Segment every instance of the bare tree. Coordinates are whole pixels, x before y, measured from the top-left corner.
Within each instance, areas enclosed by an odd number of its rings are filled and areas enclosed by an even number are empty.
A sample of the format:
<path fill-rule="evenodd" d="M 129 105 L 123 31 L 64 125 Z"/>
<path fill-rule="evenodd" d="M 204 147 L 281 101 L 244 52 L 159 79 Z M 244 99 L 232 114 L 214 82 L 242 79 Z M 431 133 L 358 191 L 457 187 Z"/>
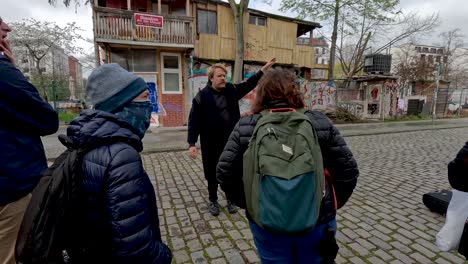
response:
<path fill-rule="evenodd" d="M 62 2 L 66 7 L 70 6 L 70 5 L 72 2 L 75 3 L 75 7 L 79 6 L 82 2 L 85 5 L 89 4 L 93 2 L 93 0 L 63 0 Z M 48 3 L 51 5 L 55 6 L 57 4 L 57 0 L 48 0 Z M 98 0 L 94 0 L 96 1 Z"/>
<path fill-rule="evenodd" d="M 394 65 L 392 70 L 395 75 L 399 76 L 399 81 L 406 85 L 410 82 L 420 80 L 424 80 L 433 79 L 434 77 L 435 66 L 433 62 L 421 57 L 417 52 L 415 52 L 413 44 L 405 44 L 400 46 L 394 54 Z"/>
<path fill-rule="evenodd" d="M 11 23 L 12 27 L 16 29 L 11 34 L 11 39 L 14 44 L 27 50 L 27 52 L 33 60 L 35 69 L 34 74 L 38 75 L 40 79 L 40 87 L 43 91 L 44 100 L 48 102 L 48 94 L 41 68 L 41 63 L 46 56 L 51 52 L 57 49 L 63 49 L 65 53 L 80 53 L 82 49 L 76 46 L 76 41 L 82 39 L 81 35 L 78 33 L 82 30 L 74 24 L 76 23 L 69 23 L 63 27 L 58 26 L 55 22 L 39 21 L 32 18 L 19 23 Z M 52 53 L 52 58 L 55 56 Z"/>
<path fill-rule="evenodd" d="M 249 2 L 249 0 L 242 0 L 238 3 L 235 2 L 235 0 L 228 0 L 234 17 L 235 34 L 236 44 L 235 61 L 232 81 L 236 83 L 242 81 L 242 76 L 244 60 L 244 15 L 246 14 Z"/>
<path fill-rule="evenodd" d="M 460 32 L 460 28 L 456 28 L 442 33 L 439 36 L 440 40 L 439 46 L 444 47 L 444 54 L 447 58 L 442 61 L 441 74 L 443 79 L 451 81 L 452 85 L 457 88 L 461 85 L 463 86 L 468 85 L 468 49 L 464 48 L 465 44 L 463 40 L 464 36 Z"/>

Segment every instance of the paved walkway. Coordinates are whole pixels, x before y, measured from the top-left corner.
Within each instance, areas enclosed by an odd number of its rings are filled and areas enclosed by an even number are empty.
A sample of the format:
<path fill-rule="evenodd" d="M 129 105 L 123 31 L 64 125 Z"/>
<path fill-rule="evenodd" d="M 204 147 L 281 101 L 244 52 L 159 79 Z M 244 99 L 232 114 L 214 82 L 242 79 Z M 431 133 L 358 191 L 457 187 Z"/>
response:
<path fill-rule="evenodd" d="M 356 157 L 361 173 L 356 190 L 348 203 L 338 213 L 338 232 L 337 237 L 340 247 L 337 263 L 441 263 L 464 263 L 463 257 L 456 253 L 440 252 L 434 244 L 435 235 L 444 223 L 444 218 L 427 210 L 422 203 L 422 194 L 437 189 L 448 188 L 446 165 L 454 156 L 468 138 L 468 128 L 458 128 L 375 135 L 349 136 L 346 139 Z M 243 211 L 230 216 L 224 207 L 219 217 L 213 217 L 207 211 L 207 187 L 204 181 L 200 157 L 194 161 L 185 152 L 160 152 L 143 155 L 144 165 L 154 184 L 158 199 L 158 206 L 163 238 L 173 251 L 175 263 L 258 263 L 259 261 Z M 225 200 L 220 199 L 221 206 L 225 206 Z"/>

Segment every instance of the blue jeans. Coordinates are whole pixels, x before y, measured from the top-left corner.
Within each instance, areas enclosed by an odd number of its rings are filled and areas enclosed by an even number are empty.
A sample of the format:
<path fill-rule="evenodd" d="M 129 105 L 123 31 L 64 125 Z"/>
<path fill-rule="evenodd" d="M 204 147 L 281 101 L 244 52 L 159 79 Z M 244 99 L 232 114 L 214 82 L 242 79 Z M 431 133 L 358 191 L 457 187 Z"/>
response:
<path fill-rule="evenodd" d="M 262 264 L 287 264 L 292 263 L 296 264 L 303 263 L 311 264 L 316 263 L 333 263 L 336 253 L 338 249 L 334 237 L 337 229 L 336 220 L 334 219 L 329 222 L 316 226 L 313 230 L 306 234 L 301 236 L 290 236 L 271 233 L 263 229 L 252 221 L 249 221 L 250 227 Z"/>

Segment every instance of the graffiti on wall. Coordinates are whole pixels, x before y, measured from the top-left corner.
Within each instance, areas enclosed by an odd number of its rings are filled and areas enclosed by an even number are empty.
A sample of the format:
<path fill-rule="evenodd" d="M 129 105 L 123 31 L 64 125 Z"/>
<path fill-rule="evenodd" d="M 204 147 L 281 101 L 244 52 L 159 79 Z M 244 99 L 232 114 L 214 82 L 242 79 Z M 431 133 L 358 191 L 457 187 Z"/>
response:
<path fill-rule="evenodd" d="M 399 92 L 402 88 L 404 86 L 403 83 L 392 80 L 393 81 L 387 82 L 385 84 L 385 92 L 386 90 L 385 97 L 385 109 L 389 109 L 387 111 L 388 115 L 392 116 L 396 114 L 400 114 L 404 111 L 401 109 L 404 108 L 404 101 L 403 100 L 403 105 L 402 104 L 398 98 L 398 94 Z M 403 107 L 401 108 L 400 108 L 402 105 Z"/>
<path fill-rule="evenodd" d="M 363 117 L 364 109 L 364 107 L 362 103 L 358 102 L 338 102 L 336 106 L 344 109 L 349 112 L 358 117 Z"/>
<path fill-rule="evenodd" d="M 368 115 L 377 117 L 380 113 L 380 101 L 381 97 L 382 85 L 380 84 L 376 84 L 368 87 L 367 94 L 367 98 L 368 104 L 367 113 Z"/>
<path fill-rule="evenodd" d="M 328 82 L 314 82 L 306 81 L 303 79 L 299 81 L 301 81 L 301 91 L 304 96 L 304 100 L 306 108 L 316 110 L 334 110 L 336 106 L 335 99 L 336 90 L 334 86 Z"/>
<path fill-rule="evenodd" d="M 356 89 L 339 89 L 335 92 L 337 92 L 337 102 L 344 102 L 357 101 L 361 101 L 362 99 L 361 100 L 360 90 Z"/>
<path fill-rule="evenodd" d="M 334 110 L 336 106 L 335 99 L 336 91 L 335 87 L 327 82 L 312 82 L 298 76 L 300 84 L 301 91 L 304 95 L 305 104 L 307 109 L 322 110 Z M 193 98 L 197 93 L 197 92 L 205 87 L 208 81 L 207 72 L 209 68 L 213 63 L 197 61 L 194 62 L 192 75 L 189 76 L 188 81 L 191 82 L 192 91 L 191 91 Z M 255 100 L 256 88 L 251 91 L 239 101 L 239 106 L 241 115 L 251 114 L 251 108 Z M 262 65 L 244 64 L 244 70 L 243 79 L 246 80 L 257 73 L 261 69 Z M 231 81 L 230 77 L 232 70 L 232 65 L 227 65 L 228 74 L 229 78 L 226 80 Z M 274 69 L 283 68 L 278 66 Z"/>
<path fill-rule="evenodd" d="M 171 113 L 181 114 L 183 111 L 182 105 L 174 103 L 168 102 L 166 102 L 162 104 L 166 110 Z"/>

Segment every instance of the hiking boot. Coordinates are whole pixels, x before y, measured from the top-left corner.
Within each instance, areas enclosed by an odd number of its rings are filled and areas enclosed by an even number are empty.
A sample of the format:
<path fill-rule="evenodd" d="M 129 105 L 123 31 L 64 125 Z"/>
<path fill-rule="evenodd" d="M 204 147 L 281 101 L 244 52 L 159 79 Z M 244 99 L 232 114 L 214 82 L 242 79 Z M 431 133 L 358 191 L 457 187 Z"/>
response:
<path fill-rule="evenodd" d="M 235 214 L 238 210 L 237 206 L 233 203 L 230 201 L 228 201 L 227 204 L 227 209 L 230 214 Z"/>
<path fill-rule="evenodd" d="M 209 207 L 209 211 L 213 216 L 217 216 L 221 213 L 220 212 L 219 206 L 217 202 L 210 202 Z"/>

